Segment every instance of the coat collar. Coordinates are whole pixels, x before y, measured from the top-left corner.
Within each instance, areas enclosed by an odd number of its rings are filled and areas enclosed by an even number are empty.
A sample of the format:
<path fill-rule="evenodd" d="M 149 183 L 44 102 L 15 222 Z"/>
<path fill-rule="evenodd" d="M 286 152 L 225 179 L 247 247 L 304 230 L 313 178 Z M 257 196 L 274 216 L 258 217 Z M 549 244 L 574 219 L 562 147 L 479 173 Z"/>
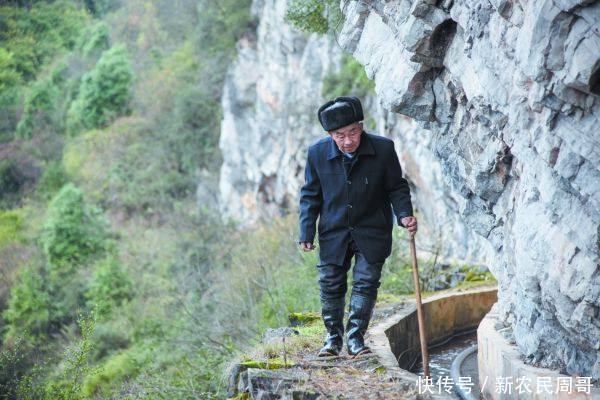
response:
<path fill-rule="evenodd" d="M 361 140 L 359 146 L 356 151 L 356 156 L 361 155 L 371 154 L 375 154 L 373 146 L 367 132 L 363 130 L 361 134 Z M 329 136 L 329 143 L 328 160 L 331 160 L 335 158 L 344 155 L 339 149 L 334 140 Z"/>

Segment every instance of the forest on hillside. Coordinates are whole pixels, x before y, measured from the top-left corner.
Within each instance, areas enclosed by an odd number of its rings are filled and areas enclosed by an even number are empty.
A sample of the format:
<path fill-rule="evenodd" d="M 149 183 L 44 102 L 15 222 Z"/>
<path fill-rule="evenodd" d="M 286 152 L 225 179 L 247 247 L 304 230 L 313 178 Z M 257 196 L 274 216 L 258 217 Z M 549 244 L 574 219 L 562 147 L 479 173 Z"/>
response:
<path fill-rule="evenodd" d="M 222 221 L 217 212 L 196 198 L 198 182 L 217 190 L 220 156 L 218 148 L 222 87 L 228 65 L 234 60 L 237 39 L 253 32 L 259 22 L 250 13 L 251 0 L 55 0 L 11 0 L 0 2 L 0 399 L 158 398 L 162 399 L 223 398 L 225 385 L 223 372 L 228 362 L 259 341 L 264 328 L 285 325 L 291 311 L 319 311 L 315 253 L 301 253 L 295 245 L 297 215 L 293 212 L 253 226 L 251 235 L 236 228 L 235 221 Z M 410 293 L 411 279 L 407 255 L 395 248 L 382 290 L 392 293 Z M 310 20 L 312 31 L 323 34 L 328 28 L 319 8 Z M 290 20 L 302 25 L 306 13 L 290 14 Z M 334 84 L 356 77 L 331 77 Z"/>

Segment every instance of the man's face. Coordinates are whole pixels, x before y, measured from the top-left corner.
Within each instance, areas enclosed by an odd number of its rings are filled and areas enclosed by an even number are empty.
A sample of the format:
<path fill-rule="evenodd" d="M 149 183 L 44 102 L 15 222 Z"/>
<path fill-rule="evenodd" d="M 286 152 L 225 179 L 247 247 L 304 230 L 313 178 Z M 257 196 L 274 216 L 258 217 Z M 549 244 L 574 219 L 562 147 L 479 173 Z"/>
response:
<path fill-rule="evenodd" d="M 338 130 L 329 131 L 330 135 L 337 145 L 339 149 L 343 152 L 354 152 L 359 146 L 361 138 L 361 134 L 364 126 L 360 122 L 356 122 L 351 124 L 337 129 Z"/>

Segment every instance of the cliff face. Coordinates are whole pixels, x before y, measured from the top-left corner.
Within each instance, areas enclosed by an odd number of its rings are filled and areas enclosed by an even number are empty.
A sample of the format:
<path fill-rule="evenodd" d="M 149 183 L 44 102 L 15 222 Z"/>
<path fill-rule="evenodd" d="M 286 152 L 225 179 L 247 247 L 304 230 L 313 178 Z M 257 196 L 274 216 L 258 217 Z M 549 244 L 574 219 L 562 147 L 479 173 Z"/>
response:
<path fill-rule="evenodd" d="M 253 2 L 252 11 L 260 20 L 255 35 L 250 34 L 237 43 L 238 60 L 228 71 L 222 103 L 223 111 L 220 145 L 224 160 L 220 177 L 221 210 L 224 216 L 237 220 L 243 224 L 262 216 L 273 215 L 295 203 L 303 175 L 303 160 L 309 142 L 320 134 L 314 122 L 316 101 L 320 98 L 323 77 L 338 66 L 342 50 L 325 37 L 300 35 L 283 21 L 287 5 L 285 1 L 267 0 Z"/>
<path fill-rule="evenodd" d="M 600 279 L 599 275 L 600 225 L 600 4 L 592 1 L 528 1 L 482 0 L 408 1 L 350 1 L 343 5 L 346 20 L 340 40 L 341 45 L 359 60 L 376 83 L 378 96 L 385 108 L 411 117 L 419 123 L 425 144 L 442 164 L 442 172 L 457 200 L 460 216 L 472 230 L 488 240 L 495 252 L 489 267 L 499 280 L 499 309 L 512 327 L 517 345 L 526 359 L 571 373 L 600 378 Z"/>
<path fill-rule="evenodd" d="M 423 0 L 341 1 L 346 19 L 338 43 L 364 65 L 367 73 L 376 83 L 377 99 L 365 99 L 367 113 L 378 123 L 375 132 L 395 139 L 403 170 L 411 185 L 414 204 L 423 220 L 418 239 L 420 243 L 441 248 L 442 255 L 474 261 L 486 261 L 499 282 L 499 309 L 512 329 L 517 346 L 528 360 L 568 372 L 600 378 L 600 279 L 599 275 L 600 249 L 600 83 L 600 4 L 591 1 Z M 249 35 L 238 43 L 238 59 L 229 71 L 224 93 L 221 147 L 224 161 L 220 179 L 221 213 L 246 224 L 260 217 L 296 209 L 308 145 L 324 135 L 314 112 L 325 100 L 320 97 L 323 76 L 339 68 L 341 50 L 332 38 L 301 35 L 283 22 L 287 2 L 283 0 L 254 1 L 253 10 L 260 20 L 255 36 Z"/>
<path fill-rule="evenodd" d="M 283 19 L 288 5 L 285 0 L 254 1 L 252 9 L 259 21 L 255 36 L 250 34 L 238 43 L 238 59 L 228 71 L 222 104 L 223 112 L 220 146 L 223 156 L 219 187 L 221 212 L 224 217 L 237 220 L 243 227 L 261 217 L 267 217 L 287 211 L 297 212 L 299 190 L 304 180 L 304 167 L 308 145 L 325 135 L 316 117 L 316 109 L 326 101 L 321 95 L 324 76 L 339 71 L 343 51 L 332 37 L 302 34 L 292 29 Z M 423 130 L 410 118 L 387 111 L 372 95 L 362 99 L 366 117 L 374 119 L 377 126 L 374 133 L 395 138 L 402 167 L 411 185 L 414 206 L 424 216 L 419 241 L 420 248 L 436 251 L 443 257 L 483 263 L 489 247 L 485 241 L 469 230 L 457 212 L 459 197 L 445 183 L 441 164 L 427 143 L 434 138 L 432 134 L 423 134 Z"/>

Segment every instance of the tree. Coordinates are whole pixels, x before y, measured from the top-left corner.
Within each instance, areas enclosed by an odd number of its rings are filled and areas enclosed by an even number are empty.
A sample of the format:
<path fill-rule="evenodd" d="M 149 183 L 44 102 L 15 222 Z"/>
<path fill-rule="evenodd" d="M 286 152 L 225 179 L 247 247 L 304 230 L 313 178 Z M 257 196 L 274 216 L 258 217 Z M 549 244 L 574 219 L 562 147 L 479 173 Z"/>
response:
<path fill-rule="evenodd" d="M 45 334 L 49 332 L 51 321 L 51 305 L 49 296 L 44 287 L 42 278 L 39 272 L 29 265 L 22 269 L 17 282 L 11 289 L 11 294 L 8 308 L 4 311 L 3 315 L 8 324 L 8 330 L 6 334 L 6 339 L 13 341 L 25 332 L 27 332 L 26 340 L 35 343 L 37 339 Z"/>
<path fill-rule="evenodd" d="M 74 135 L 84 130 L 106 127 L 119 116 L 131 114 L 130 102 L 132 98 L 131 88 L 133 80 L 133 71 L 124 45 L 118 44 L 103 52 L 95 67 L 83 76 L 78 95 L 71 105 L 67 118 L 67 128 L 70 134 Z"/>
<path fill-rule="evenodd" d="M 57 108 L 60 102 L 61 94 L 59 89 L 54 83 L 50 77 L 36 82 L 32 86 L 25 100 L 23 113 L 22 117 L 17 126 L 17 137 L 24 139 L 29 139 L 45 132 L 60 129 L 60 122 L 62 116 Z"/>
<path fill-rule="evenodd" d="M 93 272 L 86 295 L 88 299 L 88 305 L 90 309 L 97 309 L 100 315 L 108 314 L 115 307 L 120 306 L 123 302 L 132 298 L 132 293 L 133 285 L 129 276 L 123 268 L 119 261 L 115 256 L 111 255 L 97 263 Z"/>
<path fill-rule="evenodd" d="M 104 249 L 105 243 L 105 230 L 97 209 L 87 204 L 84 199 L 83 192 L 72 184 L 68 182 L 50 202 L 48 213 L 44 226 L 42 236 L 42 243 L 48 262 L 57 269 L 61 268 L 67 270 L 85 262 L 93 255 Z"/>

